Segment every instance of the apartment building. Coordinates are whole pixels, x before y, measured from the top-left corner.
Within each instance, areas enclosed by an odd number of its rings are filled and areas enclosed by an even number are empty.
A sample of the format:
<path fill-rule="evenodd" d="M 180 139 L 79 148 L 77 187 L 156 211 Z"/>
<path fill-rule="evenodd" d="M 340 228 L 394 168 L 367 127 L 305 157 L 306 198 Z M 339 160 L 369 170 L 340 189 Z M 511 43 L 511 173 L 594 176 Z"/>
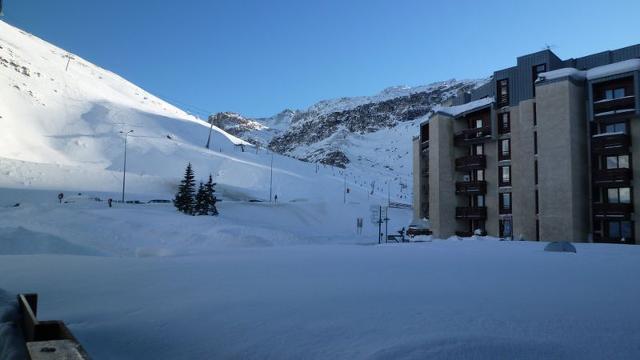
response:
<path fill-rule="evenodd" d="M 420 134 L 413 139 L 414 166 L 414 218 L 428 218 L 435 237 L 446 238 L 453 235 L 468 236 L 478 231 L 494 236 L 530 240 L 592 242 L 637 243 L 636 234 L 640 234 L 640 219 L 636 219 L 634 210 L 640 207 L 640 165 L 634 167 L 634 159 L 640 163 L 640 45 L 636 45 L 574 59 L 561 60 L 550 49 L 518 57 L 516 66 L 494 72 L 491 81 L 469 93 L 460 94 L 449 107 L 442 108 L 421 125 Z"/>

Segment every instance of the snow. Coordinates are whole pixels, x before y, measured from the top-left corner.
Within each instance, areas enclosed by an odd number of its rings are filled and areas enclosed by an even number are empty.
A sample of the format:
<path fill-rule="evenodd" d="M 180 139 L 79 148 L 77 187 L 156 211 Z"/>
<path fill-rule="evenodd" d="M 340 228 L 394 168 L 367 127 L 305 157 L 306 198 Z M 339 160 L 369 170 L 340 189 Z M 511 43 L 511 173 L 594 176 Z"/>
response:
<path fill-rule="evenodd" d="M 624 135 L 627 133 L 623 131 L 616 131 L 614 132 L 608 132 L 592 135 L 593 138 L 600 137 L 616 135 Z"/>
<path fill-rule="evenodd" d="M 539 75 L 538 82 L 541 81 L 558 79 L 567 77 L 571 77 L 578 80 L 593 80 L 601 78 L 640 70 L 640 59 L 630 59 L 627 60 L 605 65 L 592 68 L 588 70 L 581 71 L 574 68 L 564 68 L 542 73 Z"/>
<path fill-rule="evenodd" d="M 473 101 L 465 104 L 454 106 L 438 108 L 438 112 L 454 117 L 456 117 L 462 114 L 473 111 L 491 104 L 495 101 L 493 97 L 489 97 Z"/>
<path fill-rule="evenodd" d="M 576 243 L 577 254 L 544 252 L 545 243 L 500 241 L 480 238 L 440 240 L 422 243 L 375 245 L 374 224 L 367 224 L 366 234 L 360 237 L 340 217 L 352 210 L 336 213 L 330 220 L 320 220 L 312 206 L 302 203 L 281 205 L 221 203 L 221 218 L 180 216 L 164 205 L 119 206 L 111 209 L 100 203 L 79 202 L 57 205 L 42 198 L 22 207 L 1 209 L 2 226 L 21 226 L 63 237 L 80 245 L 91 246 L 117 256 L 57 255 L 0 255 L 2 286 L 17 292 L 37 291 L 40 295 L 39 317 L 64 320 L 94 358 L 134 359 L 217 358 L 325 358 L 340 359 L 497 358 L 637 358 L 640 354 L 640 311 L 636 305 L 640 290 L 634 277 L 620 275 L 640 272 L 640 247 Z M 273 229 L 293 229 L 291 239 Z M 300 212 L 301 218 L 282 215 Z M 338 223 L 330 227 L 322 221 Z M 310 236 L 305 241 L 304 228 Z"/>

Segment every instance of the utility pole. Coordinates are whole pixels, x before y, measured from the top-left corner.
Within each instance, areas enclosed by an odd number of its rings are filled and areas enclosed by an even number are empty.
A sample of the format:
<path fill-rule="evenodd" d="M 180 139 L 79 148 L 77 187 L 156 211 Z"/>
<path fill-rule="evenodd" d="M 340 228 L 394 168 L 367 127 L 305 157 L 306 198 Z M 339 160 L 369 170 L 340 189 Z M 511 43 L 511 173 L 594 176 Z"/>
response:
<path fill-rule="evenodd" d="M 379 210 L 378 225 L 379 230 L 378 231 L 379 244 L 381 244 L 381 239 L 382 231 L 381 233 L 382 215 L 382 206 L 379 206 Z"/>
<path fill-rule="evenodd" d="M 268 201 L 272 202 L 272 194 L 273 176 L 273 151 L 271 154 L 270 173 L 270 181 L 269 196 L 270 200 Z"/>
<path fill-rule="evenodd" d="M 206 145 L 206 148 L 209 149 L 210 149 L 210 143 L 212 131 L 213 125 L 214 116 L 212 115 L 210 115 L 208 119 L 210 123 L 210 128 L 208 138 Z"/>
<path fill-rule="evenodd" d="M 63 56 L 66 57 L 68 60 L 66 66 L 65 71 L 68 71 L 68 69 L 70 61 L 74 59 L 71 54 L 67 53 L 67 54 Z"/>
<path fill-rule="evenodd" d="M 343 195 L 343 203 L 346 204 L 346 199 L 347 189 L 346 180 L 347 176 L 345 171 L 344 178 Z"/>
<path fill-rule="evenodd" d="M 124 145 L 124 156 L 123 173 L 122 194 L 122 202 L 124 205 L 125 201 L 125 195 L 126 175 L 127 154 L 127 138 L 129 134 L 134 132 L 134 130 L 130 130 L 128 131 L 120 131 L 121 134 L 124 134 L 125 138 Z"/>

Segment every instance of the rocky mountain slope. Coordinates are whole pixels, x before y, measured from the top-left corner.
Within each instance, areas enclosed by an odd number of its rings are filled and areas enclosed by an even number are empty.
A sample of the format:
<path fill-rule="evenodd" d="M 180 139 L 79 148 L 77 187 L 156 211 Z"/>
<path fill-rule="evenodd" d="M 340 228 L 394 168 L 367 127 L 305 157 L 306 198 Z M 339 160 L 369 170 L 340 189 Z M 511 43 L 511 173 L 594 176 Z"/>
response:
<path fill-rule="evenodd" d="M 270 118 L 250 119 L 236 113 L 220 113 L 212 116 L 214 124 L 245 140 L 267 147 L 276 152 L 302 160 L 351 170 L 361 173 L 373 173 L 372 178 L 386 177 L 400 187 L 410 187 L 411 163 L 411 137 L 418 134 L 419 124 L 430 116 L 436 109 L 449 101 L 459 93 L 470 90 L 483 84 L 485 80 L 450 80 L 417 87 L 391 87 L 374 96 L 352 97 L 321 101 L 306 110 L 286 110 Z"/>

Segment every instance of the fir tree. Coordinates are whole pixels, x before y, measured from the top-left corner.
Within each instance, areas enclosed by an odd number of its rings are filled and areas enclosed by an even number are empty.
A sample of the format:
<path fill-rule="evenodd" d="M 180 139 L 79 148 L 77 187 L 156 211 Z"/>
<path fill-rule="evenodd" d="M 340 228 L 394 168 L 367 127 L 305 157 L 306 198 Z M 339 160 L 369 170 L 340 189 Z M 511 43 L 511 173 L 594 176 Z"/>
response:
<path fill-rule="evenodd" d="M 198 190 L 195 199 L 195 204 L 194 211 L 195 215 L 208 215 L 209 206 L 207 190 L 202 182 L 200 182 Z"/>
<path fill-rule="evenodd" d="M 195 194 L 195 177 L 192 168 L 191 164 L 189 163 L 185 171 L 185 175 L 179 186 L 178 192 L 175 197 L 174 201 L 174 205 L 178 210 L 187 214 L 193 214 L 195 203 L 194 192 Z"/>
<path fill-rule="evenodd" d="M 206 202 L 208 206 L 207 213 L 210 215 L 215 216 L 219 214 L 216 205 L 217 200 L 215 194 L 215 187 L 216 183 L 214 183 L 212 179 L 211 173 L 207 182 L 204 186 L 205 191 L 206 195 Z"/>

